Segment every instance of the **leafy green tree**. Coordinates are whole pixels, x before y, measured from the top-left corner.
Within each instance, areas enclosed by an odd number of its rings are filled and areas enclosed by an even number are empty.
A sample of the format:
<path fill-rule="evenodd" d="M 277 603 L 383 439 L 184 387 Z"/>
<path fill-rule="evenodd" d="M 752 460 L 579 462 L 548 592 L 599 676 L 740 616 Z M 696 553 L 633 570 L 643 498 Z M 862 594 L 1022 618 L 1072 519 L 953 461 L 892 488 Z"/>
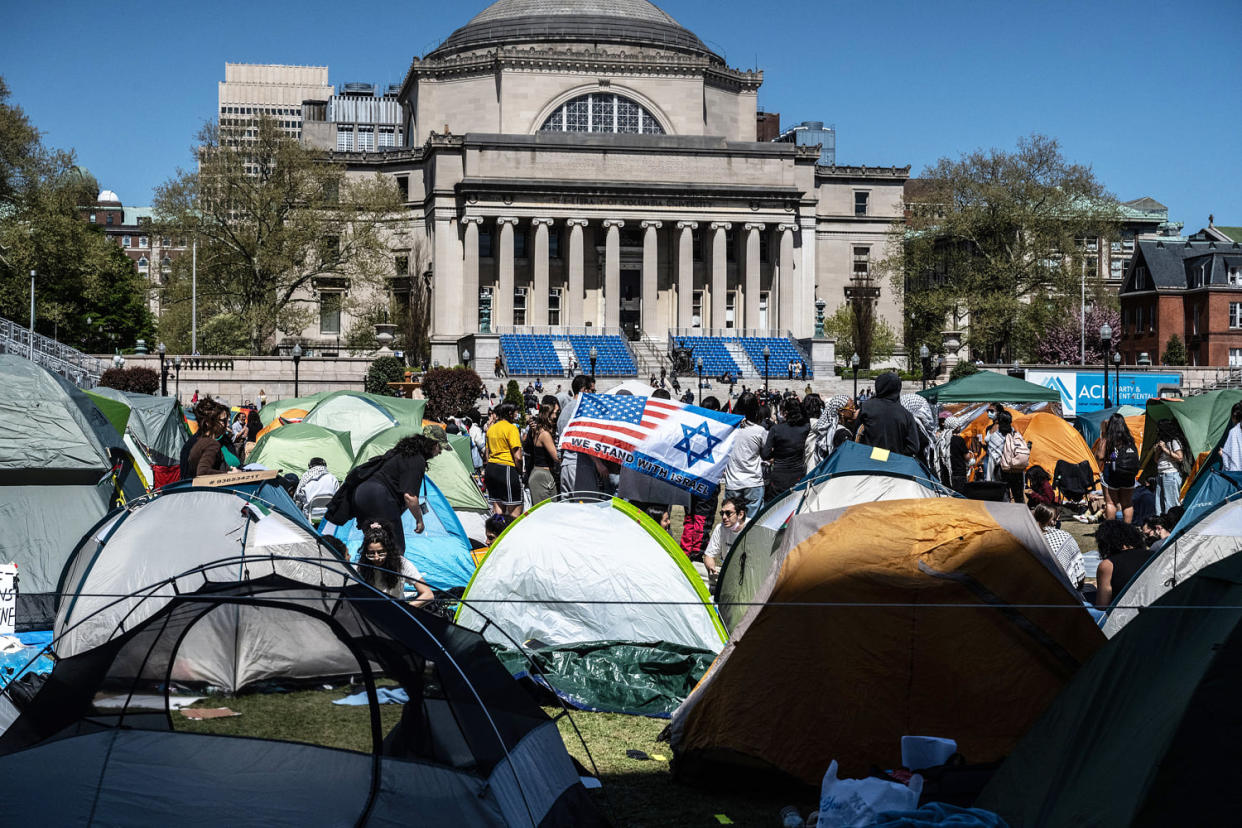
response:
<path fill-rule="evenodd" d="M 972 363 L 968 361 L 963 360 L 956 363 L 949 375 L 949 380 L 955 380 L 967 376 L 978 373 L 979 369 Z"/>
<path fill-rule="evenodd" d="M 270 352 L 277 332 L 299 332 L 314 319 L 317 286 L 347 287 L 345 311 L 375 293 L 385 293 L 393 265 L 390 246 L 401 205 L 394 182 L 381 175 L 360 179 L 347 177 L 343 166 L 329 162 L 325 153 L 310 149 L 284 134 L 277 122 L 265 117 L 243 127 L 206 124 L 198 134 L 194 171 L 182 171 L 157 189 L 155 203 L 160 231 L 198 239 L 199 295 L 209 313 L 232 313 L 245 325 L 250 353 Z M 171 300 L 179 299 L 185 287 L 179 285 L 166 292 Z M 184 267 L 175 275 L 185 279 Z"/>
<path fill-rule="evenodd" d="M 888 266 L 895 290 L 903 293 L 906 317 L 904 336 L 908 347 L 938 336 L 946 325 L 960 319 L 968 329 L 965 344 L 986 360 L 1027 357 L 1039 338 L 1041 315 L 1030 312 L 1032 302 L 1054 305 L 1059 311 L 1077 307 L 1081 285 L 1093 254 L 1081 240 L 1112 237 L 1117 229 L 1118 207 L 1088 167 L 1066 161 L 1055 139 L 1035 134 L 1019 141 L 1016 151 L 978 150 L 955 159 L 942 158 L 923 172 L 909 201 L 907 225 L 899 229 L 893 242 L 900 253 Z M 1099 291 L 1099 277 L 1088 276 L 1088 289 Z"/>
<path fill-rule="evenodd" d="M 1164 365 L 1175 366 L 1183 366 L 1187 364 L 1187 350 L 1182 340 L 1178 334 L 1174 333 L 1169 338 L 1166 344 L 1162 362 Z"/>
<path fill-rule="evenodd" d="M 400 360 L 392 356 L 382 356 L 374 360 L 369 367 L 364 382 L 364 388 L 368 393 L 391 396 L 403 396 L 399 390 L 389 387 L 388 382 L 402 382 L 405 378 L 405 366 Z"/>
<path fill-rule="evenodd" d="M 870 328 L 870 355 L 865 355 L 859 350 L 858 333 L 859 320 L 855 318 L 854 308 L 848 303 L 843 303 L 829 316 L 825 317 L 823 326 L 825 335 L 836 339 L 835 350 L 838 358 L 848 362 L 854 353 L 859 353 L 862 367 L 869 367 L 871 361 L 882 361 L 891 357 L 896 350 L 898 343 L 897 333 L 884 319 L 872 316 Z"/>
<path fill-rule="evenodd" d="M 36 272 L 36 331 L 92 352 L 131 347 L 138 338 L 151 338 L 154 324 L 147 307 L 147 287 L 130 260 L 102 229 L 88 224 L 81 208 L 94 202 L 98 184 L 88 173 L 74 166 L 72 153 L 43 148 L 38 132 L 19 108 L 8 103 L 8 89 L 0 78 L 0 315 L 24 323 L 29 311 L 31 270 Z"/>

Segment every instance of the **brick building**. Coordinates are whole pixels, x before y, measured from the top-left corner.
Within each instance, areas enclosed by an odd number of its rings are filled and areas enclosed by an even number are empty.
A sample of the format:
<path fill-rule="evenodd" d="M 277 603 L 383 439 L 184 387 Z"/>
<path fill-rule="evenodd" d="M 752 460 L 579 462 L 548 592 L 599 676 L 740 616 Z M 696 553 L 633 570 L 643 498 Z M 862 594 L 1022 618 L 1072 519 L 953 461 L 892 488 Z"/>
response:
<path fill-rule="evenodd" d="M 1176 333 L 1186 345 L 1188 365 L 1242 367 L 1242 246 L 1238 242 L 1161 240 L 1140 240 L 1120 293 L 1122 324 L 1118 347 L 1126 364 L 1135 364 L 1144 352 L 1155 364 L 1162 361 L 1170 337 Z"/>
<path fill-rule="evenodd" d="M 172 260 L 187 249 L 186 240 L 155 234 L 151 228 L 153 212 L 152 207 L 125 207 L 113 191 L 104 189 L 100 192 L 94 203 L 81 208 L 88 222 L 102 227 L 106 235 L 115 241 L 133 262 L 137 272 L 148 281 L 148 304 L 151 312 L 158 317 L 160 311 L 158 289 L 171 270 Z"/>

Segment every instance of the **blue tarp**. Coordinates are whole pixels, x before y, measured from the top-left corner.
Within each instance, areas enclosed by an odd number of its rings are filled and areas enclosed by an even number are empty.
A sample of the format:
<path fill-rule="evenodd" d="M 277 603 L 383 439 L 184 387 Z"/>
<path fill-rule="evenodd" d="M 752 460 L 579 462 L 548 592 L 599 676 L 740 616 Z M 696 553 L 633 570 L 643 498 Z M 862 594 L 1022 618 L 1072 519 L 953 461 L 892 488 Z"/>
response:
<path fill-rule="evenodd" d="M 406 542 L 405 556 L 423 575 L 425 580 L 433 589 L 442 590 L 466 586 L 475 571 L 470 542 L 456 515 L 443 494 L 429 478 L 425 477 L 419 501 L 428 507 L 424 515 L 425 532 L 417 534 L 413 517 L 407 509 L 402 513 L 402 524 Z M 346 543 L 352 559 L 356 559 L 362 543 L 363 533 L 356 527 L 356 520 L 352 520 L 339 527 L 326 521 L 319 526 L 322 534 L 337 537 Z"/>
<path fill-rule="evenodd" d="M 18 633 L 16 637 L 26 646 L 23 650 L 5 653 L 0 653 L 0 689 L 28 672 L 42 675 L 50 674 L 54 661 L 46 651 L 53 638 L 53 632 L 48 630 Z"/>

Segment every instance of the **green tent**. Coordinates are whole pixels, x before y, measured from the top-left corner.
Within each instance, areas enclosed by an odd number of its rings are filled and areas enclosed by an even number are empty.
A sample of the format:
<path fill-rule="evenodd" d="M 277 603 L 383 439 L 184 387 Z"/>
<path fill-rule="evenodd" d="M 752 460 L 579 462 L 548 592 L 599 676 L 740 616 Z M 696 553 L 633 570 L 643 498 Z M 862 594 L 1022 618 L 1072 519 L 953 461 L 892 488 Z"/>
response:
<path fill-rule="evenodd" d="M 482 512 L 487 511 L 487 503 L 457 453 L 443 451 L 429 462 L 427 474 L 444 495 L 454 510 Z M 407 428 L 395 427 L 379 433 L 366 442 L 355 455 L 354 466 L 358 465 L 393 448 L 400 438 L 418 433 Z M 449 435 L 451 444 L 454 435 Z"/>
<path fill-rule="evenodd" d="M 447 436 L 450 446 L 470 475 L 474 472 L 474 468 L 471 450 L 471 443 L 470 439 L 466 434 L 448 434 Z"/>
<path fill-rule="evenodd" d="M 1242 555 L 1233 555 L 1201 570 L 1141 612 L 1083 666 L 1011 753 L 974 804 L 999 814 L 1012 826 L 1228 825 L 1237 823 L 1239 798 L 1233 783 L 1242 771 L 1242 754 L 1238 750 L 1238 697 L 1242 672 Z"/>
<path fill-rule="evenodd" d="M 130 416 L 131 410 L 128 402 L 123 399 L 122 393 L 114 389 L 101 387 L 93 390 L 85 390 L 84 394 L 91 400 L 112 425 L 119 435 L 123 435 L 126 430 Z"/>
<path fill-rule="evenodd" d="M 174 398 L 122 391 L 102 387 L 85 392 L 123 435 L 128 431 L 147 461 L 153 465 L 171 466 L 179 464 L 180 451 L 190 435 Z M 119 407 L 124 407 L 124 421 L 110 412 Z"/>
<path fill-rule="evenodd" d="M 1033 402 L 1061 402 L 1060 391 L 1003 374 L 989 371 L 981 371 L 917 393 L 935 404 L 974 402 L 1024 403 Z"/>
<path fill-rule="evenodd" d="M 425 401 L 391 397 L 352 391 L 342 391 L 329 394 L 319 400 L 302 421 L 349 434 L 352 451 L 357 452 L 366 441 L 381 432 L 392 427 L 401 426 L 411 429 L 422 429 Z"/>
<path fill-rule="evenodd" d="M 324 459 L 330 472 L 340 480 L 344 480 L 352 464 L 352 454 L 348 434 L 306 423 L 294 423 L 272 431 L 262 437 L 247 458 L 247 462 L 285 473 L 303 474 L 307 470 L 310 458 L 319 457 Z"/>
<path fill-rule="evenodd" d="M 1148 399 L 1143 442 L 1144 446 L 1153 446 L 1156 441 L 1157 421 L 1165 419 L 1175 419 L 1180 427 L 1190 449 L 1192 461 L 1213 450 L 1221 440 L 1230 423 L 1230 413 L 1233 405 L 1242 400 L 1242 389 L 1224 389 L 1181 399 Z"/>

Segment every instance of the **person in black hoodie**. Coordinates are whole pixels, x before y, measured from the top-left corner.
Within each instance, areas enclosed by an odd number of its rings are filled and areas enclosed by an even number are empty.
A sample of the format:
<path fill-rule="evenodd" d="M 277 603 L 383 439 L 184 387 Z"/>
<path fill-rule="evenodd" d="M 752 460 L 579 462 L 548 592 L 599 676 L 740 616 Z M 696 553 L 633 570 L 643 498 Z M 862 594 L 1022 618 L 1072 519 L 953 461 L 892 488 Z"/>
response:
<path fill-rule="evenodd" d="M 901 381 L 897 373 L 887 372 L 876 378 L 874 396 L 864 402 L 860 408 L 857 442 L 916 458 L 920 456 L 919 431 L 912 414 L 900 404 Z"/>

